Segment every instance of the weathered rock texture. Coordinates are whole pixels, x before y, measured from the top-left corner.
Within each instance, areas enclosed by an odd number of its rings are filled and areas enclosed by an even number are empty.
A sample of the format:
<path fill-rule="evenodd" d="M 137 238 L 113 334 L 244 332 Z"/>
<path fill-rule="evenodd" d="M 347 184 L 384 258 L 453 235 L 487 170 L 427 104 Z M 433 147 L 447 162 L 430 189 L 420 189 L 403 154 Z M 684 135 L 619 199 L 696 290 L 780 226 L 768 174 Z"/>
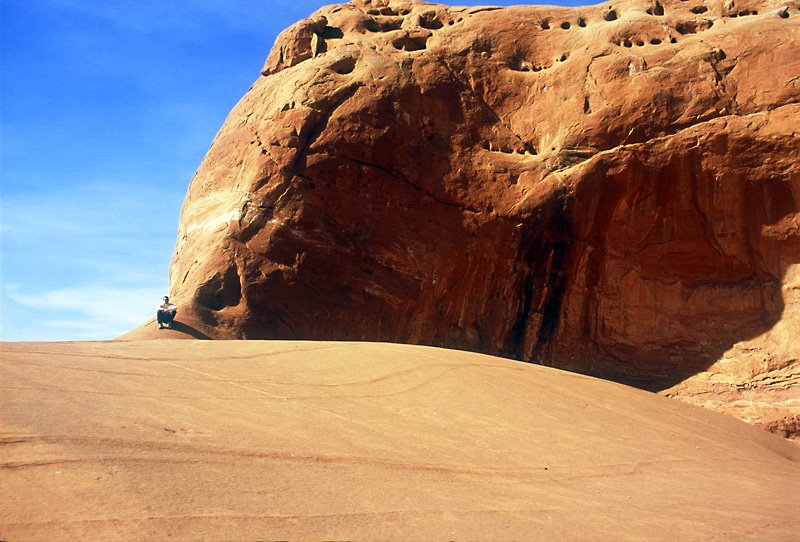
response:
<path fill-rule="evenodd" d="M 755 412 L 752 421 L 790 425 L 797 411 L 800 304 L 800 14 L 797 3 L 749 0 L 630 0 L 585 7 L 452 8 L 424 3 L 363 1 L 325 8 L 281 33 L 256 83 L 231 113 L 191 183 L 184 206 L 171 273 L 172 293 L 200 331 L 212 337 L 383 340 L 452 347 L 502 355 L 618 379 L 711 404 L 700 392 L 721 392 Z M 767 415 L 760 402 L 779 410 Z"/>

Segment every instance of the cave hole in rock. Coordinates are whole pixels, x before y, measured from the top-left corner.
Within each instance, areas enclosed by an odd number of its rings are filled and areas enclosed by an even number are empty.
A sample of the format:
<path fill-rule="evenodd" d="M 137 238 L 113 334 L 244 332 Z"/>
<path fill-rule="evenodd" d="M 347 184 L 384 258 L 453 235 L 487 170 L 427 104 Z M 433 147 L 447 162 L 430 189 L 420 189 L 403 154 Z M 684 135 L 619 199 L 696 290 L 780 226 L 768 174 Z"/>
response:
<path fill-rule="evenodd" d="M 787 17 L 788 19 L 790 15 L 787 8 L 783 10 L 779 11 L 778 15 L 782 18 L 786 19 Z M 800 8 L 797 9 L 800 11 Z"/>
<path fill-rule="evenodd" d="M 540 24 L 541 29 L 546 30 L 550 29 L 550 25 L 548 20 L 542 20 Z"/>
<path fill-rule="evenodd" d="M 579 18 L 577 23 L 579 27 L 586 27 L 586 22 L 584 18 Z"/>
<path fill-rule="evenodd" d="M 339 28 L 327 26 L 323 30 L 322 35 L 321 33 L 322 38 L 327 39 L 340 39 L 344 37 L 343 31 Z"/>
<path fill-rule="evenodd" d="M 196 300 L 199 305 L 203 306 L 215 311 L 219 311 L 226 307 L 238 305 L 241 299 L 241 283 L 237 266 L 231 261 L 228 267 L 224 273 L 218 273 L 203 284 L 198 289 L 196 295 Z"/>
<path fill-rule="evenodd" d="M 624 41 L 623 39 L 622 45 L 629 48 L 632 47 L 632 43 L 630 40 L 626 39 Z"/>
<path fill-rule="evenodd" d="M 612 21 L 617 20 L 618 16 L 616 10 L 611 9 L 613 10 L 608 11 L 604 16 L 604 20 L 607 21 Z"/>
<path fill-rule="evenodd" d="M 653 45 L 658 45 L 662 43 L 662 40 L 658 38 L 654 38 L 650 40 L 650 44 Z"/>
<path fill-rule="evenodd" d="M 708 11 L 708 7 L 700 5 L 702 6 L 696 6 L 690 9 L 691 12 L 695 14 L 700 14 L 704 13 Z"/>
<path fill-rule="evenodd" d="M 652 7 L 647 8 L 646 13 L 650 15 L 659 16 L 663 16 L 665 12 L 663 6 L 660 2 L 656 2 Z"/>
<path fill-rule="evenodd" d="M 406 14 L 408 13 L 402 13 L 388 6 L 385 7 L 368 9 L 367 13 L 371 15 L 392 16 L 397 16 Z"/>
<path fill-rule="evenodd" d="M 560 27 L 565 30 L 569 29 L 571 26 L 569 22 L 567 21 L 565 21 L 561 23 Z"/>
<path fill-rule="evenodd" d="M 677 39 L 674 37 L 670 37 L 670 43 L 674 44 L 677 43 Z"/>
<path fill-rule="evenodd" d="M 419 25 L 425 29 L 434 30 L 442 28 L 444 25 L 436 12 L 431 11 L 421 14 L 419 17 Z"/>
<path fill-rule="evenodd" d="M 355 58 L 349 57 L 345 57 L 334 62 L 330 67 L 331 70 L 341 75 L 345 75 L 353 72 L 356 66 L 357 62 Z"/>
<path fill-rule="evenodd" d="M 675 30 L 682 35 L 690 34 L 699 32 L 704 31 L 711 27 L 712 22 L 707 20 L 700 21 L 686 21 L 679 23 L 675 26 Z"/>
<path fill-rule="evenodd" d="M 391 19 L 382 21 L 378 21 L 374 19 L 369 19 L 364 22 L 364 27 L 371 32 L 379 32 L 384 33 L 398 30 L 402 27 L 403 19 Z"/>
<path fill-rule="evenodd" d="M 643 46 L 644 46 L 644 41 L 640 39 L 637 39 L 635 42 L 636 45 L 640 47 Z"/>
<path fill-rule="evenodd" d="M 422 36 L 405 36 L 393 41 L 392 43 L 395 48 L 399 50 L 412 51 L 418 51 L 426 49 L 428 37 Z"/>
<path fill-rule="evenodd" d="M 512 70 L 516 71 L 525 72 L 538 71 L 534 65 L 530 61 L 524 60 L 514 59 L 509 63 Z"/>
<path fill-rule="evenodd" d="M 560 62 L 562 62 L 566 61 L 568 57 L 567 53 L 563 53 L 559 59 Z"/>

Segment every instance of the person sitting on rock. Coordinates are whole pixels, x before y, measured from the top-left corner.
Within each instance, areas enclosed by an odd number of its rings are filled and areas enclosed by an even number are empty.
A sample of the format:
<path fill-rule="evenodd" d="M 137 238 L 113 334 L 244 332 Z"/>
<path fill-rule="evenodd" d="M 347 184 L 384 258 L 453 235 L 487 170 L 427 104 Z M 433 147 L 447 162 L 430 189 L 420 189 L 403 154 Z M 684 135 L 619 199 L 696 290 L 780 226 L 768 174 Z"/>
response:
<path fill-rule="evenodd" d="M 157 314 L 157 320 L 159 325 L 159 329 L 163 329 L 166 325 L 170 327 L 177 312 L 177 306 L 169 302 L 169 296 L 163 296 L 163 303 L 158 307 Z"/>

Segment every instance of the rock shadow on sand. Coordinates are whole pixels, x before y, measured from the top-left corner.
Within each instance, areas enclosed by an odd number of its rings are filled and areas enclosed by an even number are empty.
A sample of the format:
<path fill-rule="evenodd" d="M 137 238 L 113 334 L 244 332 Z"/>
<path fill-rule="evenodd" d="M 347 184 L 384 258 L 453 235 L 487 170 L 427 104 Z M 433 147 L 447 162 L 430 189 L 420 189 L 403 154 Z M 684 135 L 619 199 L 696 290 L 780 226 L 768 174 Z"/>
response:
<path fill-rule="evenodd" d="M 203 340 L 211 340 L 211 337 L 192 326 L 187 323 L 175 320 L 170 324 L 169 330 L 188 335 L 194 339 Z"/>

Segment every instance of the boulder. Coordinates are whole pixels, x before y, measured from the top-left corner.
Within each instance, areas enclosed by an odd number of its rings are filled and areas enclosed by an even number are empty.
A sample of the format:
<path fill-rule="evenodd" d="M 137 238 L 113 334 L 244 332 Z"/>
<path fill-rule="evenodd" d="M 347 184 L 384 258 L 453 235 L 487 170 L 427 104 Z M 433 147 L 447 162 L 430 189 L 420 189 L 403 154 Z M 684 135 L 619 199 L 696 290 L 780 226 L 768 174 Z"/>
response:
<path fill-rule="evenodd" d="M 418 2 L 364 0 L 324 8 L 280 34 L 260 77 L 229 115 L 188 188 L 170 273 L 172 294 L 200 332 L 214 338 L 390 341 L 471 350 L 602 376 L 722 409 L 781 431 L 797 426 L 800 343 L 800 17 L 797 1 L 628 0 L 576 8 L 536 6 L 458 8 Z"/>

